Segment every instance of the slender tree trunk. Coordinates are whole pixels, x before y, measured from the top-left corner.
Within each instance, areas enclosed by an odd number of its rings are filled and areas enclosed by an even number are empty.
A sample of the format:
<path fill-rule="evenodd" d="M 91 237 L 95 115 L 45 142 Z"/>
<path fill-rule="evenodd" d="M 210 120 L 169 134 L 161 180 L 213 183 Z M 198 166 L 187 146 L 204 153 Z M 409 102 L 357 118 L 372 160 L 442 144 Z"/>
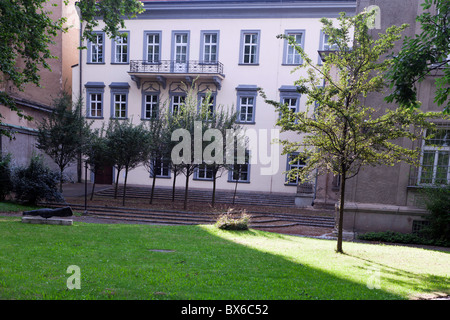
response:
<path fill-rule="evenodd" d="M 184 210 L 188 209 L 187 208 L 188 194 L 189 179 L 190 175 L 189 173 L 189 169 L 186 169 L 186 178 L 185 189 L 184 206 Z"/>
<path fill-rule="evenodd" d="M 156 181 L 156 174 L 154 171 L 153 176 L 152 186 L 151 193 L 150 202 L 148 203 L 152 204 L 154 196 L 154 193 Z"/>
<path fill-rule="evenodd" d="M 175 200 L 175 193 L 176 183 L 177 171 L 175 170 L 173 171 L 174 175 L 173 185 L 172 192 L 172 202 L 176 201 Z"/>
<path fill-rule="evenodd" d="M 216 170 L 214 170 L 213 173 L 213 182 L 212 199 L 212 207 L 216 206 L 215 205 L 215 199 L 216 183 Z"/>
<path fill-rule="evenodd" d="M 234 206 L 235 202 L 235 199 L 237 190 L 238 180 L 236 180 L 235 185 L 234 193 L 233 198 L 233 202 L 232 202 Z"/>
<path fill-rule="evenodd" d="M 123 198 L 122 205 L 125 206 L 126 189 L 127 181 L 128 171 L 128 167 L 126 167 L 125 170 L 125 178 L 124 183 Z"/>
<path fill-rule="evenodd" d="M 96 186 L 95 179 L 96 173 L 94 170 L 94 180 L 91 192 L 90 200 L 92 201 L 93 199 L 93 197 L 95 189 L 95 184 Z"/>
<path fill-rule="evenodd" d="M 62 188 L 63 182 L 63 169 L 60 168 L 60 177 L 59 190 L 62 195 L 63 190 L 63 186 Z"/>
<path fill-rule="evenodd" d="M 121 170 L 118 170 L 116 180 L 115 186 L 114 199 L 117 199 L 118 187 L 119 175 Z"/>
<path fill-rule="evenodd" d="M 343 170 L 343 172 L 341 176 L 340 195 L 339 216 L 338 224 L 338 228 L 337 247 L 336 252 L 340 253 L 344 253 L 342 248 L 343 228 L 344 203 L 345 201 L 345 191 L 346 175 L 346 171 Z"/>

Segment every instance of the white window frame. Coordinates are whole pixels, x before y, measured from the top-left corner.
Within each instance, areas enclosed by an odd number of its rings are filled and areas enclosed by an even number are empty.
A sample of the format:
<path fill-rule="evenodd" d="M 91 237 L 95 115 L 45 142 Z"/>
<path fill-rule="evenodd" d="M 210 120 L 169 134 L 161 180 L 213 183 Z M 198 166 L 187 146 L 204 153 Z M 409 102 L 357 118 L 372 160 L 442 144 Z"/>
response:
<path fill-rule="evenodd" d="M 287 172 L 293 169 L 302 169 L 306 164 L 299 158 L 295 160 L 295 163 L 292 163 L 299 153 L 290 153 L 287 155 L 287 159 L 286 170 Z M 289 177 L 288 173 L 286 173 L 285 178 L 285 184 L 287 185 L 296 186 L 298 185 L 300 181 L 298 175 L 295 177 L 295 181 L 293 181 L 293 179 Z"/>
<path fill-rule="evenodd" d="M 90 93 L 89 94 L 89 118 L 100 118 L 102 117 L 103 103 L 103 97 L 102 93 L 96 93 L 92 92 Z"/>
<path fill-rule="evenodd" d="M 296 51 L 294 46 L 290 45 L 288 40 L 286 38 L 285 42 L 283 60 L 283 65 L 300 65 L 304 62 L 300 54 Z M 305 38 L 305 30 L 286 30 L 285 33 L 286 36 L 294 36 L 296 37 L 301 36 L 301 37 L 300 41 L 296 41 L 298 45 L 304 48 Z"/>
<path fill-rule="evenodd" d="M 213 174 L 213 170 L 211 166 L 207 164 L 203 163 L 201 164 L 199 164 L 195 170 L 194 175 L 194 179 L 196 180 L 211 181 L 214 179 Z M 210 177 L 207 176 L 210 175 Z"/>
<path fill-rule="evenodd" d="M 128 64 L 129 62 L 129 55 L 130 51 L 129 47 L 130 41 L 130 36 L 128 31 L 124 32 L 120 32 L 125 36 L 118 36 L 114 39 L 112 41 L 112 63 L 115 64 Z"/>
<path fill-rule="evenodd" d="M 255 124 L 256 116 L 256 110 L 257 90 L 258 90 L 257 86 L 249 85 L 240 85 L 236 88 L 237 92 L 237 105 L 238 117 L 236 121 L 237 123 L 246 124 Z M 249 103 L 249 99 L 252 99 L 252 103 Z M 251 108 L 251 112 L 249 112 L 249 108 Z M 240 118 L 244 115 L 244 119 Z M 251 114 L 251 118 L 247 117 Z"/>
<path fill-rule="evenodd" d="M 422 143 L 422 150 L 418 178 L 418 185 L 450 185 L 450 143 L 443 143 L 441 146 L 439 143 L 435 144 L 433 142 L 432 138 L 429 145 L 425 139 Z M 446 182 L 441 181 L 437 181 L 438 177 L 437 176 L 439 168 L 443 168 L 442 172 L 445 173 L 447 170 L 446 177 Z M 450 141 L 450 128 L 438 128 L 437 131 L 447 131 L 444 137 L 444 141 Z M 426 158 L 425 154 L 433 155 L 433 165 L 423 165 Z M 428 173 L 425 167 L 432 169 L 431 174 L 431 182 L 430 178 L 426 178 L 426 182 L 424 176 L 427 172 Z M 439 163 L 439 160 L 445 159 L 446 156 L 447 160 L 443 163 Z M 445 178 L 442 179 L 445 181 Z"/>
<path fill-rule="evenodd" d="M 200 51 L 201 63 L 206 64 L 213 64 L 218 62 L 219 46 L 219 31 L 201 31 L 201 44 Z M 212 41 L 212 37 L 216 37 L 215 41 Z M 208 42 L 208 37 L 210 38 Z M 215 50 L 215 52 L 211 51 Z"/>
<path fill-rule="evenodd" d="M 151 162 L 152 168 L 150 175 L 150 176 L 152 179 L 154 175 L 156 172 L 156 178 L 171 178 L 170 161 L 167 160 L 169 159 L 159 158 L 161 159 L 156 159 L 156 162 L 158 162 L 159 169 L 157 173 L 155 168 L 154 167 L 155 160 Z M 167 171 L 167 174 L 164 174 L 164 171 Z"/>
<path fill-rule="evenodd" d="M 161 40 L 162 32 L 160 31 L 145 31 L 144 34 L 144 44 L 145 42 L 144 51 L 144 60 L 148 63 L 160 63 L 161 61 Z M 150 37 L 152 37 L 153 41 L 154 42 L 149 43 Z M 151 53 L 149 52 L 151 47 L 152 48 Z"/>
<path fill-rule="evenodd" d="M 156 119 L 158 117 L 159 105 L 159 93 L 144 92 L 143 95 L 143 101 L 142 114 L 141 119 L 144 120 Z M 149 100 L 148 98 L 150 98 L 150 102 Z M 148 117 L 148 113 L 150 114 Z"/>
<path fill-rule="evenodd" d="M 260 30 L 241 30 L 240 53 L 240 59 L 239 64 L 244 65 L 259 65 L 259 58 L 260 38 L 261 34 Z"/>
<path fill-rule="evenodd" d="M 89 40 L 88 43 L 88 50 L 87 55 L 88 53 L 88 63 L 95 64 L 104 64 L 105 62 L 105 34 L 102 32 L 93 32 L 95 35 L 95 42 Z"/>
<path fill-rule="evenodd" d="M 228 175 L 228 182 L 236 183 L 250 183 L 251 164 L 250 163 L 250 153 L 247 149 L 245 152 L 246 156 L 245 157 L 245 163 L 232 165 L 231 170 L 229 170 Z M 240 166 L 241 168 L 245 168 L 245 170 L 240 169 L 242 170 L 239 172 L 234 171 L 235 166 Z M 239 175 L 236 180 L 236 174 L 240 174 Z M 242 178 L 244 173 L 245 175 L 245 179 Z"/>
<path fill-rule="evenodd" d="M 104 88 L 105 86 L 103 82 L 89 82 L 85 84 L 86 92 L 86 101 L 87 99 L 86 107 L 86 118 L 103 119 L 103 112 Z M 94 103 L 96 111 L 94 116 L 92 107 Z M 100 110 L 100 115 L 98 115 L 98 110 Z M 95 97 L 95 99 L 92 98 Z"/>
<path fill-rule="evenodd" d="M 171 111 L 172 115 L 177 115 L 183 105 L 185 105 L 186 97 L 186 95 L 184 94 L 172 94 L 170 99 L 171 103 Z"/>

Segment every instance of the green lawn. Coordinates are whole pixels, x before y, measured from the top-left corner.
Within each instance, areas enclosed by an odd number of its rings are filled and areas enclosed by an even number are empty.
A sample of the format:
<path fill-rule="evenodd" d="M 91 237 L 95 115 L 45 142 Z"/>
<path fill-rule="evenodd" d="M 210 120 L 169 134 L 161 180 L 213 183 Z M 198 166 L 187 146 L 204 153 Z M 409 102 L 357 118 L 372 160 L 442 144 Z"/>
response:
<path fill-rule="evenodd" d="M 158 226 L 123 224 L 98 224 L 76 223 L 72 226 L 39 225 L 23 224 L 18 217 L 5 217 L 0 215 L 0 299 L 220 299 L 235 300 L 290 299 L 407 299 L 413 296 L 433 292 L 442 292 L 450 294 L 450 253 L 399 246 L 376 245 L 344 242 L 344 255 L 335 253 L 336 241 L 289 236 L 253 230 L 242 232 L 223 231 L 211 226 Z M 66 272 L 71 264 L 80 267 L 81 289 L 68 290 L 67 279 L 72 275 Z M 374 283 L 380 285 L 380 289 L 367 287 Z M 152 250 L 171 250 L 163 252 Z"/>

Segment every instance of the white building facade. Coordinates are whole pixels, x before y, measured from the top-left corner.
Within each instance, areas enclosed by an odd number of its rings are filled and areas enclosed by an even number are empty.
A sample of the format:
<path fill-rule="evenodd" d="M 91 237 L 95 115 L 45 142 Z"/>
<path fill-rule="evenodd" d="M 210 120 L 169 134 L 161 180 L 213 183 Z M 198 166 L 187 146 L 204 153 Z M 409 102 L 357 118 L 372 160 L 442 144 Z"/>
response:
<path fill-rule="evenodd" d="M 297 193 L 297 181 L 286 177 L 285 171 L 292 166 L 301 166 L 301 163 L 289 164 L 289 155 L 282 155 L 282 146 L 270 143 L 273 138 L 301 139 L 299 135 L 283 133 L 276 135 L 276 121 L 279 116 L 272 106 L 266 104 L 257 91 L 257 87 L 263 89 L 268 98 L 286 103 L 295 110 L 306 110 L 306 97 L 302 97 L 295 89 L 294 83 L 305 70 L 291 71 L 302 62 L 301 58 L 283 39 L 278 39 L 276 35 L 285 34 L 295 36 L 310 57 L 320 63 L 318 51 L 326 46 L 326 40 L 321 31 L 320 17 L 336 18 L 341 11 L 353 16 L 357 1 L 329 0 L 294 1 L 143 1 L 145 12 L 134 19 L 125 21 L 124 38 L 110 39 L 98 28 L 96 41 L 83 43 L 88 49 L 82 51 L 79 64 L 73 67 L 73 95 L 75 100 L 81 95 L 86 103 L 84 113 L 87 119 L 94 120 L 94 127 L 99 127 L 112 119 L 129 119 L 136 123 L 150 119 L 157 108 L 163 105 L 173 111 L 183 102 L 186 94 L 185 87 L 195 80 L 200 95 L 211 92 L 214 106 L 234 108 L 239 112 L 239 121 L 247 131 L 256 133 L 258 150 L 252 149 L 251 160 L 238 178 L 225 171 L 217 183 L 217 189 L 233 190 L 237 178 L 240 190 L 283 193 Z M 192 188 L 211 188 L 211 176 L 201 166 L 194 175 L 190 184 Z M 150 175 L 143 166 L 129 172 L 128 184 L 150 185 Z M 163 167 L 158 177 L 157 186 L 172 186 L 171 172 Z M 177 185 L 184 186 L 184 179 L 177 179 Z"/>

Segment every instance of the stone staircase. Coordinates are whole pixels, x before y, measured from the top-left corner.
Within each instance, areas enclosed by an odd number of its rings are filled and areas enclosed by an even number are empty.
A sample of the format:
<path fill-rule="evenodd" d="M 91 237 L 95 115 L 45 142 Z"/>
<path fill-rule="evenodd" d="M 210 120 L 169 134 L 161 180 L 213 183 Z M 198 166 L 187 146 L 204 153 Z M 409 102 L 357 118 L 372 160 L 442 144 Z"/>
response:
<path fill-rule="evenodd" d="M 107 220 L 119 220 L 131 222 L 142 223 L 172 225 L 184 225 L 215 224 L 219 213 L 191 212 L 187 211 L 131 208 L 121 207 L 87 206 L 87 211 L 89 216 Z M 330 228 L 334 228 L 334 218 L 323 216 L 310 216 L 301 214 L 283 213 L 250 212 L 251 217 L 250 224 L 250 228 L 280 228 L 301 225 L 306 226 Z M 43 203 L 39 205 L 53 208 L 65 206 L 69 206 L 75 211 L 84 212 L 85 207 L 81 204 L 59 203 Z"/>
<path fill-rule="evenodd" d="M 247 205 L 281 207 L 295 207 L 295 202 L 296 194 L 280 194 L 237 191 L 234 204 L 241 205 Z M 151 191 L 151 187 L 145 187 L 127 186 L 126 198 L 141 198 L 150 199 Z M 198 189 L 189 189 L 188 198 L 191 201 L 206 202 L 211 202 L 212 196 L 212 191 L 207 189 L 206 190 Z M 231 204 L 233 203 L 233 191 L 229 191 L 217 190 L 215 196 L 216 203 Z M 159 199 L 168 200 L 172 199 L 172 188 L 163 187 L 155 188 L 154 199 Z M 114 193 L 114 187 L 95 192 L 95 196 L 109 197 L 113 197 Z M 184 189 L 180 188 L 176 188 L 175 193 L 175 201 L 184 201 Z M 119 185 L 118 192 L 118 196 L 123 196 L 123 187 Z"/>

